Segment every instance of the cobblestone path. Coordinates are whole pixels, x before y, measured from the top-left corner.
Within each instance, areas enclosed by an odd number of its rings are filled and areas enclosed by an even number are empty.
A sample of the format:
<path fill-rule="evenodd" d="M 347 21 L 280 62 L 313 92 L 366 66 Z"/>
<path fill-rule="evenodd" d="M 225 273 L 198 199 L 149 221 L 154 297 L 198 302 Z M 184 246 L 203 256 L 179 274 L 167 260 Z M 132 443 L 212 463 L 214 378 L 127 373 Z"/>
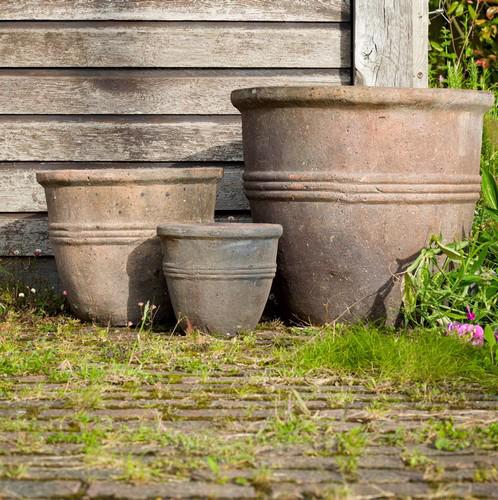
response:
<path fill-rule="evenodd" d="M 402 498 L 498 498 L 498 397 L 473 390 L 436 394 L 418 390 L 398 392 L 370 381 L 343 380 L 330 375 L 317 378 L 294 378 L 271 376 L 234 364 L 222 364 L 215 369 L 165 370 L 160 365 L 148 370 L 152 379 L 136 378 L 122 373 L 103 379 L 89 373 L 83 380 L 55 381 L 48 374 L 0 378 L 0 498 Z M 72 371 L 69 363 L 59 371 Z"/>

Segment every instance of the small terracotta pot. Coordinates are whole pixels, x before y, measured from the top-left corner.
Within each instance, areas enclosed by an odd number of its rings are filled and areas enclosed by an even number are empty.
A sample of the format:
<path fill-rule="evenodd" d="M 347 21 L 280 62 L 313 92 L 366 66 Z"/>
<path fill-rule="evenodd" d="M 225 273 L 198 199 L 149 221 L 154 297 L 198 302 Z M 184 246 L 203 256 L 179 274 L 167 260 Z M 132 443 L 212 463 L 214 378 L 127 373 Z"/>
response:
<path fill-rule="evenodd" d="M 161 239 L 164 257 L 163 268 L 176 318 L 186 326 L 210 333 L 216 333 L 229 336 L 245 330 L 251 330 L 255 328 L 262 315 L 276 270 L 276 260 L 278 240 L 282 233 L 282 227 L 278 225 L 262 224 L 172 224 L 159 225 L 157 232 Z"/>
<path fill-rule="evenodd" d="M 138 322 L 143 314 L 139 304 L 149 302 L 157 306 L 157 321 L 174 320 L 161 267 L 161 253 L 159 240 L 156 235 L 157 223 L 166 221 L 209 222 L 214 218 L 217 182 L 224 175 L 221 168 L 191 168 L 187 169 L 145 168 L 137 169 L 66 170 L 38 172 L 37 181 L 45 187 L 48 209 L 50 241 L 55 254 L 56 263 L 62 286 L 68 293 L 67 298 L 74 313 L 81 319 L 120 326 Z"/>
<path fill-rule="evenodd" d="M 445 240 L 460 239 L 470 231 L 476 202 L 480 192 L 479 165 L 484 112 L 493 104 L 492 94 L 461 90 L 346 87 L 281 87 L 238 90 L 232 93 L 232 102 L 242 113 L 245 166 L 245 190 L 250 202 L 254 222 L 281 223 L 284 229 L 279 254 L 280 300 L 291 317 L 318 324 L 340 320 L 395 320 L 400 310 L 402 273 L 433 234 L 441 234 Z"/>

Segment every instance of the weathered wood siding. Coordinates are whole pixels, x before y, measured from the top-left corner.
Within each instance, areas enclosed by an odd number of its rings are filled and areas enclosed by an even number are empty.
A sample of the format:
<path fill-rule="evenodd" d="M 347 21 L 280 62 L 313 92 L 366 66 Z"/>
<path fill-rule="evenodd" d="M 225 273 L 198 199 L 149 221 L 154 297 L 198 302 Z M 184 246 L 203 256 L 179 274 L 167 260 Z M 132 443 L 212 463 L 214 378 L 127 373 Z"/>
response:
<path fill-rule="evenodd" d="M 232 89 L 258 85 L 325 84 L 352 84 L 351 6 L 347 0 L 0 0 L 0 196 L 0 257 L 15 256 L 19 261 L 40 251 L 44 257 L 52 254 L 47 236 L 46 206 L 43 191 L 36 183 L 35 174 L 39 169 L 129 167 L 215 165 L 225 166 L 225 175 L 218 197 L 218 216 L 248 216 L 248 204 L 242 191 L 242 156 L 240 118 L 228 99 Z M 52 267 L 48 258 L 43 258 L 44 274 Z"/>

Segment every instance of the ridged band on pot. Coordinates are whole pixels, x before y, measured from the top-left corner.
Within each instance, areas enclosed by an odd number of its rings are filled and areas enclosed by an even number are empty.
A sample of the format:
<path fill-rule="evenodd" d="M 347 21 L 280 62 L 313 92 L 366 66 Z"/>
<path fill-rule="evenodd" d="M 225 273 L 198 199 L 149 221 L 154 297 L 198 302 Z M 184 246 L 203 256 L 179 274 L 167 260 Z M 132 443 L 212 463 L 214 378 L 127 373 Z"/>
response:
<path fill-rule="evenodd" d="M 281 225 L 259 224 L 178 224 L 170 223 L 158 226 L 157 233 L 161 239 L 164 255 L 163 268 L 174 310 L 178 320 L 186 322 L 191 326 L 210 333 L 234 334 L 243 330 L 250 330 L 255 328 L 263 312 L 276 270 L 276 260 L 278 241 L 282 233 Z"/>
<path fill-rule="evenodd" d="M 124 325 L 141 321 L 142 309 L 139 303 L 149 303 L 158 306 L 156 321 L 172 320 L 173 316 L 161 267 L 161 249 L 156 233 L 157 224 L 164 221 L 211 222 L 214 216 L 217 183 L 223 174 L 222 168 L 168 168 L 68 170 L 38 172 L 37 181 L 44 186 L 48 205 L 50 242 L 54 250 L 58 272 L 72 309 L 80 318 L 105 324 Z"/>
<path fill-rule="evenodd" d="M 274 87 L 238 90 L 232 93 L 232 102 L 242 113 L 245 164 L 245 188 L 255 222 L 281 223 L 284 228 L 279 254 L 279 282 L 283 300 L 290 316 L 315 323 L 323 323 L 336 320 L 379 319 L 395 320 L 401 303 L 400 285 L 402 273 L 433 234 L 441 234 L 445 240 L 459 239 L 470 231 L 474 208 L 480 192 L 479 165 L 483 114 L 494 103 L 491 94 L 471 91 L 432 89 L 393 89 L 357 87 Z"/>

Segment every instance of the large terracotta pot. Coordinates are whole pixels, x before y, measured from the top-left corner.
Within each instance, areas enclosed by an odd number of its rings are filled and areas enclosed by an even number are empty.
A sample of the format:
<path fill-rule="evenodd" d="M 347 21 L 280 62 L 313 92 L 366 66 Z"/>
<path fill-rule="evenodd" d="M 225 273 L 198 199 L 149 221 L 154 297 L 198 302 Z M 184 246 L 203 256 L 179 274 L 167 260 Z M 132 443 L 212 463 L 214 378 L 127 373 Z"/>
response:
<path fill-rule="evenodd" d="M 441 233 L 447 241 L 460 238 L 470 231 L 476 201 L 480 191 L 479 163 L 484 112 L 494 103 L 491 95 L 472 91 L 351 87 L 284 87 L 236 90 L 232 95 L 232 102 L 242 113 L 245 166 L 245 187 L 255 222 L 281 223 L 284 228 L 279 254 L 279 271 L 283 302 L 291 316 L 318 324 L 339 319 L 344 320 L 396 318 L 401 304 L 400 275 L 432 235 Z"/>
<path fill-rule="evenodd" d="M 196 168 L 182 169 L 149 168 L 141 169 L 62 170 L 37 173 L 37 181 L 45 187 L 49 220 L 49 235 L 62 285 L 68 294 L 67 298 L 75 314 L 82 319 L 119 326 L 139 322 L 142 312 L 139 303 L 149 302 L 157 306 L 157 321 L 174 319 L 161 268 L 161 248 L 156 233 L 156 226 L 163 221 L 212 222 L 214 215 L 217 182 L 223 175 L 221 168 Z"/>

